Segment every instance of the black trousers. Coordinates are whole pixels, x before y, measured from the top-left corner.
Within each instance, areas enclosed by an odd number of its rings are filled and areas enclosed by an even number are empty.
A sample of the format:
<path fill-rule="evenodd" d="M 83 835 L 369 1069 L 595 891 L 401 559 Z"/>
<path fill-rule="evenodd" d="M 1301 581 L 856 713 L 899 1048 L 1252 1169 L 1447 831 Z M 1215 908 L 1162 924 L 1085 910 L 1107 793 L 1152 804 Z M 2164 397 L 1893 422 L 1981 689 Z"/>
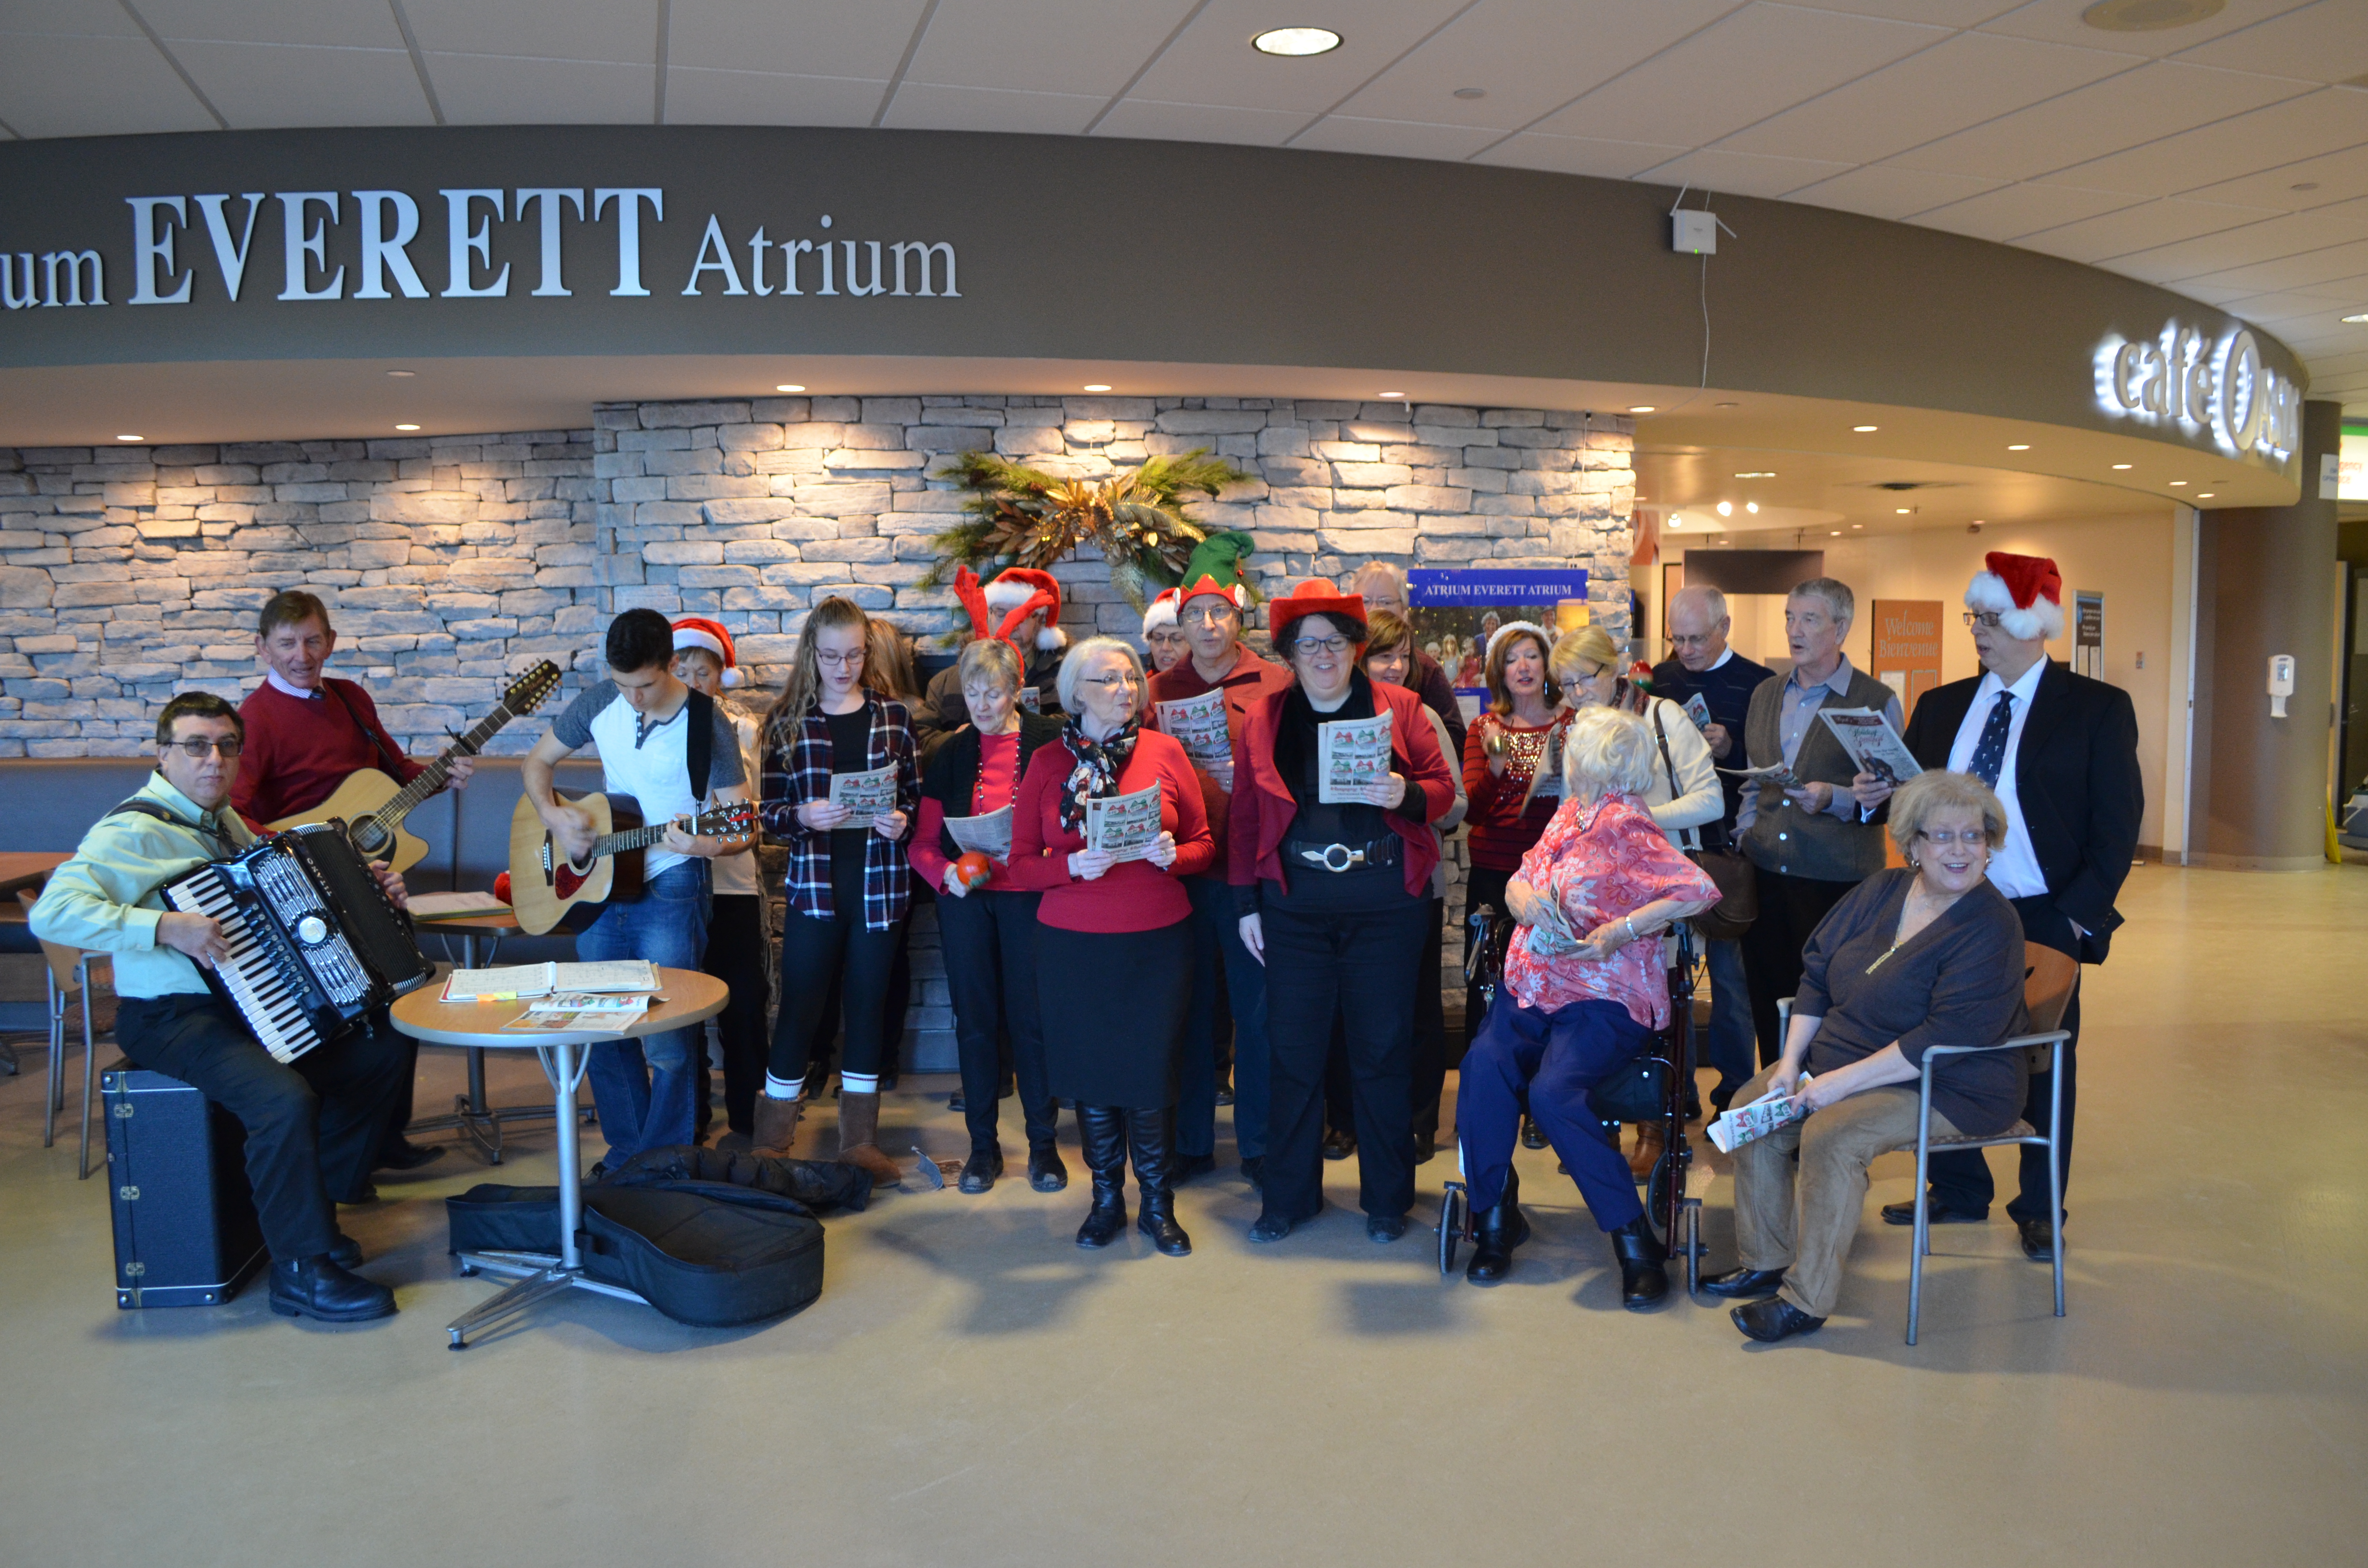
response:
<path fill-rule="evenodd" d="M 1776 1007 L 1778 1001 L 1795 994 L 1803 971 L 1803 955 L 1806 941 L 1826 915 L 1859 883 L 1788 876 L 1758 869 L 1759 915 L 1741 940 L 1760 1067 L 1771 1066 L 1782 1055 L 1783 1041 Z"/>
<path fill-rule="evenodd" d="M 2022 1119 L 2042 1133 L 2047 1132 L 2054 1073 L 2064 1074 L 2059 1144 L 2064 1187 L 2067 1190 L 2076 1096 L 2079 995 L 2077 986 L 2059 1026 L 2072 1036 L 2055 1047 L 2051 1071 L 2031 1076 Z M 1930 1190 L 1937 1203 L 1948 1209 L 1987 1212 L 1995 1196 L 1995 1185 L 1985 1150 L 1968 1150 L 1931 1154 L 1927 1165 Z M 2011 901 L 2022 922 L 2026 939 L 2078 958 L 2078 940 L 2069 920 L 2046 894 Z M 2009 1217 L 2018 1221 L 2046 1219 L 2050 1201 L 2046 1149 L 2024 1144 L 2020 1150 L 2020 1192 L 2006 1207 Z"/>
<path fill-rule="evenodd" d="M 265 1241 L 275 1261 L 290 1261 L 326 1254 L 338 1237 L 333 1199 L 356 1198 L 365 1189 L 376 1153 L 390 1126 L 408 1076 L 408 1039 L 388 1026 L 315 1050 L 290 1063 L 277 1062 L 251 1034 L 228 1002 L 193 992 L 157 998 L 122 998 L 118 1011 L 117 1043 L 135 1065 L 178 1078 L 230 1111 L 245 1130 L 245 1161 Z"/>
<path fill-rule="evenodd" d="M 1359 1148 L 1360 1206 L 1369 1216 L 1399 1217 L 1413 1204 L 1412 1079 L 1414 968 L 1421 950 L 1429 901 L 1406 897 L 1395 868 L 1383 868 L 1371 885 L 1385 896 L 1362 908 L 1323 908 L 1315 896 L 1268 900 L 1262 917 L 1269 983 L 1269 1033 L 1272 1067 L 1268 1145 L 1261 1181 L 1264 1210 L 1297 1222 L 1313 1217 L 1322 1206 L 1323 1080 L 1337 1014 L 1343 1023 Z M 1299 881 L 1329 874 L 1304 870 Z"/>
<path fill-rule="evenodd" d="M 755 1098 L 761 1089 L 769 1051 L 765 1021 L 769 996 L 768 956 L 759 894 L 713 895 L 700 967 L 702 971 L 723 982 L 731 993 L 725 1007 L 715 1020 L 722 1062 L 726 1118 L 731 1131 L 752 1135 Z M 700 1131 L 703 1136 L 710 1118 L 703 1050 L 693 1071 Z"/>
<path fill-rule="evenodd" d="M 997 1143 L 998 1099 L 1007 1039 L 1030 1146 L 1053 1142 L 1057 1117 L 1049 1090 L 1037 996 L 1036 930 L 1041 894 L 1010 891 L 985 891 L 940 897 L 937 904 L 947 978 L 953 1011 L 967 1128 L 973 1149 Z"/>
<path fill-rule="evenodd" d="M 389 1033 L 401 1043 L 404 1059 L 396 1098 L 390 1110 L 388 1124 L 373 1163 L 374 1167 L 385 1163 L 385 1156 L 394 1153 L 407 1142 L 404 1133 L 413 1119 L 418 1044 L 415 1038 L 389 1029 Z"/>
<path fill-rule="evenodd" d="M 835 906 L 840 912 L 825 921 L 791 910 L 784 919 L 780 969 L 781 996 L 768 1062 L 770 1074 L 784 1081 L 803 1080 L 808 1073 L 814 1037 L 836 994 L 845 1020 L 841 1071 L 873 1075 L 882 1070 L 887 995 L 904 933 L 903 924 L 884 932 L 866 928 L 860 901 L 839 900 Z"/>

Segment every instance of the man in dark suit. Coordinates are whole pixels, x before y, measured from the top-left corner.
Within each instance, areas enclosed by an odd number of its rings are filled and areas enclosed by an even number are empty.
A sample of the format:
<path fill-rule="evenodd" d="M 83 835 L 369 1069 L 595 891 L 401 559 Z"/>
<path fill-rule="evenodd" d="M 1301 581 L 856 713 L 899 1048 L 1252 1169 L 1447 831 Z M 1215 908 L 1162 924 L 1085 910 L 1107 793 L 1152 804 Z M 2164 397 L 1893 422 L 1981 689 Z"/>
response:
<path fill-rule="evenodd" d="M 2091 964 L 2104 961 L 2112 932 L 2123 921 L 2113 903 L 2132 862 L 2144 808 L 2135 711 L 2127 692 L 2046 660 L 2045 642 L 2063 631 L 2060 574 L 2050 560 L 1992 551 L 1964 597 L 1969 624 L 1985 674 L 1934 688 L 1920 698 L 1903 737 L 1921 766 L 1975 774 L 1992 784 L 2007 812 L 2008 835 L 1991 860 L 1990 880 L 2015 904 L 2027 938 Z M 1933 1154 L 1928 1199 L 1934 1223 L 1986 1221 L 1995 1188 L 1984 1151 Z M 2027 1145 L 2021 1151 L 2020 1193 L 2008 1206 L 2027 1256 L 2047 1258 L 2061 1214 L 2050 1214 L 2045 1150 Z M 2079 1006 L 2077 988 L 2060 1026 L 2073 1036 L 2055 1048 L 2053 1071 L 2064 1074 L 2060 1145 L 2067 1186 L 2073 1125 Z M 2046 1131 L 2051 1084 L 2045 1073 L 2032 1077 L 2023 1119 Z M 1862 773 L 1853 783 L 1862 807 L 1887 798 L 1889 787 Z M 1913 1223 L 1912 1202 L 1885 1206 L 1886 1221 Z"/>

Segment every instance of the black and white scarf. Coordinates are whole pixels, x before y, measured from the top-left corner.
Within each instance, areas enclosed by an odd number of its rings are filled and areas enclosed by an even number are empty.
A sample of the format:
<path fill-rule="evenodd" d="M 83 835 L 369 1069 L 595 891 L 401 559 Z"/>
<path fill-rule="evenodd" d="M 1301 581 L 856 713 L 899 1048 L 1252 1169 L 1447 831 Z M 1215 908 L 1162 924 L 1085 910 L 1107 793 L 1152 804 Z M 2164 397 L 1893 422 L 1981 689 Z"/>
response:
<path fill-rule="evenodd" d="M 1077 761 L 1063 784 L 1059 807 L 1059 824 L 1065 832 L 1082 832 L 1087 799 L 1112 797 L 1119 793 L 1119 778 L 1130 760 L 1141 730 L 1140 720 L 1131 719 L 1107 740 L 1096 742 L 1085 733 L 1078 715 L 1070 715 L 1063 725 L 1062 739 Z"/>

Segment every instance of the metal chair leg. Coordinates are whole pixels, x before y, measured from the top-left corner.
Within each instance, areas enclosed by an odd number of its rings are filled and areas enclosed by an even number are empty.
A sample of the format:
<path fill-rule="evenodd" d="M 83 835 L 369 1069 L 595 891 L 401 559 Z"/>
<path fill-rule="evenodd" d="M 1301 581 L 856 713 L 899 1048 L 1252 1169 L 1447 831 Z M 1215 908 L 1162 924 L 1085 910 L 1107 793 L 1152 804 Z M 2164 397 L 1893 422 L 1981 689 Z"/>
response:
<path fill-rule="evenodd" d="M 48 1077 L 44 1086 L 45 1115 L 42 1144 L 45 1149 L 53 1145 L 55 1116 L 63 1102 L 62 1085 L 64 1032 L 64 995 L 58 988 L 55 974 L 51 972 L 46 975 L 49 1037 L 47 1047 Z"/>
<path fill-rule="evenodd" d="M 2051 1205 L 2052 1272 L 2054 1277 L 2055 1315 L 2060 1318 L 2066 1315 L 2063 1226 L 2064 1215 L 2061 1199 L 2062 1176 L 2059 1149 L 2062 1128 L 2061 1100 L 2065 1064 L 2062 1049 L 2059 1045 L 2051 1076 L 2051 1111 L 2046 1148 L 2049 1165 Z"/>
<path fill-rule="evenodd" d="M 1911 1275 L 1906 1343 L 1912 1347 L 1917 1343 L 1920 1312 L 1920 1293 L 1925 1261 L 1930 1246 L 1930 1219 L 1927 1191 L 1932 1072 L 1929 1059 L 1921 1072 L 1913 1197 L 1915 1220 L 1911 1261 Z"/>
<path fill-rule="evenodd" d="M 82 964 L 82 983 L 85 1063 L 80 1120 L 78 1157 L 78 1180 L 87 1179 L 91 1169 L 90 1161 L 91 1112 L 95 1076 L 95 1042 L 86 956 Z"/>

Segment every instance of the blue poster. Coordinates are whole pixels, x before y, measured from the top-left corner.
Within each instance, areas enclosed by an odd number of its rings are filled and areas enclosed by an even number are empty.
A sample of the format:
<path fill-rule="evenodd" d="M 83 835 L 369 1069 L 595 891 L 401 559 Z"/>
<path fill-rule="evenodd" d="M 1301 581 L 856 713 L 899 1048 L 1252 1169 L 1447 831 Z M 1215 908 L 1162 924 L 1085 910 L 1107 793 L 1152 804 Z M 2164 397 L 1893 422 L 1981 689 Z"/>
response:
<path fill-rule="evenodd" d="M 1442 665 L 1468 714 L 1476 713 L 1486 694 L 1485 669 L 1488 639 L 1507 622 L 1524 621 L 1542 627 L 1550 643 L 1566 632 L 1588 625 L 1588 574 L 1585 570 L 1493 567 L 1475 569 L 1417 568 L 1408 573 L 1410 617 L 1420 646 Z"/>

